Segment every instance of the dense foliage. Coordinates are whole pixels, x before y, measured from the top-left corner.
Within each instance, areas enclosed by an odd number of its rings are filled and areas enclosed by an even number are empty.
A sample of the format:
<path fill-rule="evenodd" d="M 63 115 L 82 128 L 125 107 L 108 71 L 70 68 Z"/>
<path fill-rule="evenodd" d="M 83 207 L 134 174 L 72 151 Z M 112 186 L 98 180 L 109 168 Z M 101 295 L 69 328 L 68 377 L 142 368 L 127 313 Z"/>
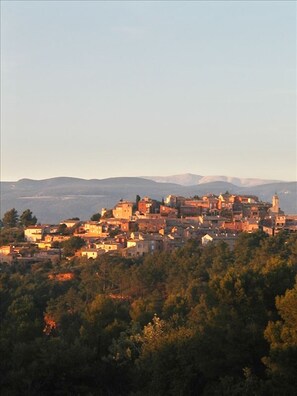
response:
<path fill-rule="evenodd" d="M 37 222 L 37 218 L 33 214 L 30 209 L 26 209 L 20 216 L 15 208 L 12 208 L 4 214 L 3 218 L 0 221 L 0 246 L 9 244 L 17 242 L 21 242 L 24 241 L 24 228 L 30 226 L 34 226 Z"/>
<path fill-rule="evenodd" d="M 268 237 L 262 232 L 240 235 L 234 250 L 230 251 L 226 244 L 212 245 L 202 248 L 194 241 L 171 253 L 152 254 L 136 260 L 106 255 L 94 260 L 78 258 L 63 261 L 55 266 L 50 262 L 41 264 L 1 264 L 1 333 L 0 337 L 1 387 L 3 395 L 226 395 L 295 395 L 297 384 L 297 234 L 290 235 L 281 233 L 274 237 Z M 63 281 L 54 275 L 70 273 L 75 276 Z"/>

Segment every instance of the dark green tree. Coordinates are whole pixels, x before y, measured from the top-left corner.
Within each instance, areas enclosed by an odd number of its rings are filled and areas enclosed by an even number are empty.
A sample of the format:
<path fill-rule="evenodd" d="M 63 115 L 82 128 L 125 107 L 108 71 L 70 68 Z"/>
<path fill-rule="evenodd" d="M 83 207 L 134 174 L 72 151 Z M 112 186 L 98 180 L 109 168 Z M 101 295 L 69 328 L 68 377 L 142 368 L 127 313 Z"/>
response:
<path fill-rule="evenodd" d="M 36 216 L 33 216 L 33 214 L 31 210 L 30 209 L 26 209 L 21 215 L 19 221 L 20 225 L 26 227 L 32 225 L 36 225 L 37 221 L 37 220 Z"/>
<path fill-rule="evenodd" d="M 16 242 L 20 242 L 24 241 L 24 234 L 23 229 L 17 228 L 16 227 L 12 228 L 8 228 L 4 227 L 6 228 L 2 228 L 0 232 L 0 246 L 3 245 Z"/>
<path fill-rule="evenodd" d="M 270 344 L 270 353 L 269 357 L 265 357 L 263 360 L 268 367 L 270 376 L 272 380 L 273 388 L 278 390 L 278 394 L 293 395 L 296 393 L 297 381 L 296 373 L 297 367 L 297 281 L 294 288 L 286 291 L 285 296 L 276 296 L 276 306 L 282 319 L 274 322 L 270 321 L 265 331 L 265 337 Z"/>
<path fill-rule="evenodd" d="M 3 224 L 4 227 L 8 228 L 12 228 L 17 226 L 18 224 L 18 218 L 19 218 L 17 210 L 14 208 L 12 208 L 12 209 L 6 212 L 2 220 Z"/>
<path fill-rule="evenodd" d="M 136 197 L 136 205 L 138 205 L 138 204 L 141 199 L 140 195 L 137 194 Z"/>
<path fill-rule="evenodd" d="M 61 224 L 59 224 L 57 231 L 59 234 L 66 235 L 68 234 L 67 225 L 63 223 Z"/>
<path fill-rule="evenodd" d="M 62 243 L 63 250 L 64 256 L 71 256 L 75 254 L 75 252 L 85 245 L 85 241 L 81 238 L 77 236 L 72 236 L 67 240 Z"/>
<path fill-rule="evenodd" d="M 96 213 L 92 215 L 90 219 L 92 221 L 100 221 L 101 215 L 100 213 Z"/>
<path fill-rule="evenodd" d="M 134 212 L 138 210 L 138 204 L 141 199 L 140 195 L 137 194 L 136 196 L 135 203 L 133 205 L 133 210 Z"/>

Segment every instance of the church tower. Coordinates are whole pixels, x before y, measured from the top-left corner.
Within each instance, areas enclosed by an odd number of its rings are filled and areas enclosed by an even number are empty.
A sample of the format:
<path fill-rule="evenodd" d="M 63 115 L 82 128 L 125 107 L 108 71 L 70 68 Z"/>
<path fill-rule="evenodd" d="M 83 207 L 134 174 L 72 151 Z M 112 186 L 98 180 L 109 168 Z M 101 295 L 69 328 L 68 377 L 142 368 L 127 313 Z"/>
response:
<path fill-rule="evenodd" d="M 272 210 L 270 211 L 274 213 L 278 213 L 280 212 L 279 203 L 279 198 L 276 192 L 272 198 L 272 206 L 270 210 Z"/>

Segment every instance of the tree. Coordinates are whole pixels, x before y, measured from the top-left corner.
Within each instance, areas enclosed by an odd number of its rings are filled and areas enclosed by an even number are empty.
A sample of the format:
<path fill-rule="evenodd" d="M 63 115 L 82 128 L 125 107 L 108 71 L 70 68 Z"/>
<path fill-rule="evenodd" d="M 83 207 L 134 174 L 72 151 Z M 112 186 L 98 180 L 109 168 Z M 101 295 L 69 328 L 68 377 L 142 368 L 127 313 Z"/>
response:
<path fill-rule="evenodd" d="M 66 235 L 68 234 L 67 229 L 67 225 L 63 223 L 61 224 L 59 224 L 57 231 L 58 233 L 62 235 Z"/>
<path fill-rule="evenodd" d="M 136 195 L 135 204 L 133 206 L 133 210 L 134 212 L 138 210 L 138 204 L 141 199 L 141 198 L 138 194 Z"/>
<path fill-rule="evenodd" d="M 67 256 L 71 256 L 75 254 L 75 251 L 79 250 L 81 247 L 85 245 L 85 241 L 81 238 L 77 236 L 72 236 L 67 240 L 62 243 L 63 251 L 64 255 Z"/>
<path fill-rule="evenodd" d="M 24 240 L 24 233 L 23 229 L 17 228 L 8 228 L 4 227 L 6 228 L 2 228 L 0 232 L 0 246 L 12 243 L 19 242 L 23 242 Z"/>
<path fill-rule="evenodd" d="M 234 251 L 235 255 L 235 262 L 241 266 L 246 265 L 251 262 L 257 251 L 257 250 L 268 236 L 267 234 L 260 230 L 252 233 L 241 233 L 236 242 Z"/>
<path fill-rule="evenodd" d="M 90 219 L 92 221 L 100 221 L 101 215 L 100 213 L 96 213 L 92 215 Z"/>
<path fill-rule="evenodd" d="M 107 211 L 103 214 L 102 219 L 112 218 L 113 216 L 113 214 L 112 209 L 107 209 L 109 210 L 105 210 Z"/>
<path fill-rule="evenodd" d="M 204 379 L 199 367 L 199 359 L 193 345 L 193 331 L 182 327 L 175 329 L 167 322 L 154 315 L 152 321 L 146 325 L 141 333 L 131 338 L 133 339 L 140 352 L 139 358 L 135 360 L 136 376 L 136 386 L 139 392 L 138 394 L 145 395 L 201 395 L 204 384 Z"/>
<path fill-rule="evenodd" d="M 297 363 L 297 281 L 293 289 L 288 289 L 284 296 L 276 296 L 276 306 L 282 319 L 274 322 L 270 321 L 265 331 L 265 338 L 270 344 L 270 353 L 268 357 L 263 358 L 263 361 L 269 369 L 269 373 L 272 380 L 273 388 L 277 390 L 280 393 L 288 395 L 292 395 L 296 393 L 297 379 L 296 377 Z"/>
<path fill-rule="evenodd" d="M 4 227 L 8 228 L 12 228 L 17 226 L 18 222 L 18 213 L 16 209 L 14 208 L 12 208 L 12 209 L 6 212 L 2 220 L 3 224 Z"/>
<path fill-rule="evenodd" d="M 31 210 L 29 209 L 27 209 L 21 214 L 20 219 L 20 225 L 26 227 L 31 225 L 35 225 L 37 223 L 37 219 L 35 215 L 34 217 L 33 214 Z"/>
<path fill-rule="evenodd" d="M 141 198 L 137 193 L 136 198 L 136 206 L 138 206 L 139 200 L 140 202 Z"/>

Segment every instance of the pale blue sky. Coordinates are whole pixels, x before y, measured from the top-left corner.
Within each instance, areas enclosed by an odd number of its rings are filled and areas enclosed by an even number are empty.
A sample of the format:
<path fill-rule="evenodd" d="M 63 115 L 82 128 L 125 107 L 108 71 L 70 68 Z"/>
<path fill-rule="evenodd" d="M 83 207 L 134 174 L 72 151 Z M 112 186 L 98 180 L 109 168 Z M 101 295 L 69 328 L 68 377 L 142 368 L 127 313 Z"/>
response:
<path fill-rule="evenodd" d="M 17 180 L 24 177 L 38 179 L 59 176 L 70 176 L 88 178 L 101 178 L 119 176 L 168 175 L 188 172 L 204 175 L 220 175 L 289 180 L 296 180 L 296 3 L 292 1 L 230 1 L 151 2 L 97 1 L 5 1 L 1 0 L 1 180 Z"/>

